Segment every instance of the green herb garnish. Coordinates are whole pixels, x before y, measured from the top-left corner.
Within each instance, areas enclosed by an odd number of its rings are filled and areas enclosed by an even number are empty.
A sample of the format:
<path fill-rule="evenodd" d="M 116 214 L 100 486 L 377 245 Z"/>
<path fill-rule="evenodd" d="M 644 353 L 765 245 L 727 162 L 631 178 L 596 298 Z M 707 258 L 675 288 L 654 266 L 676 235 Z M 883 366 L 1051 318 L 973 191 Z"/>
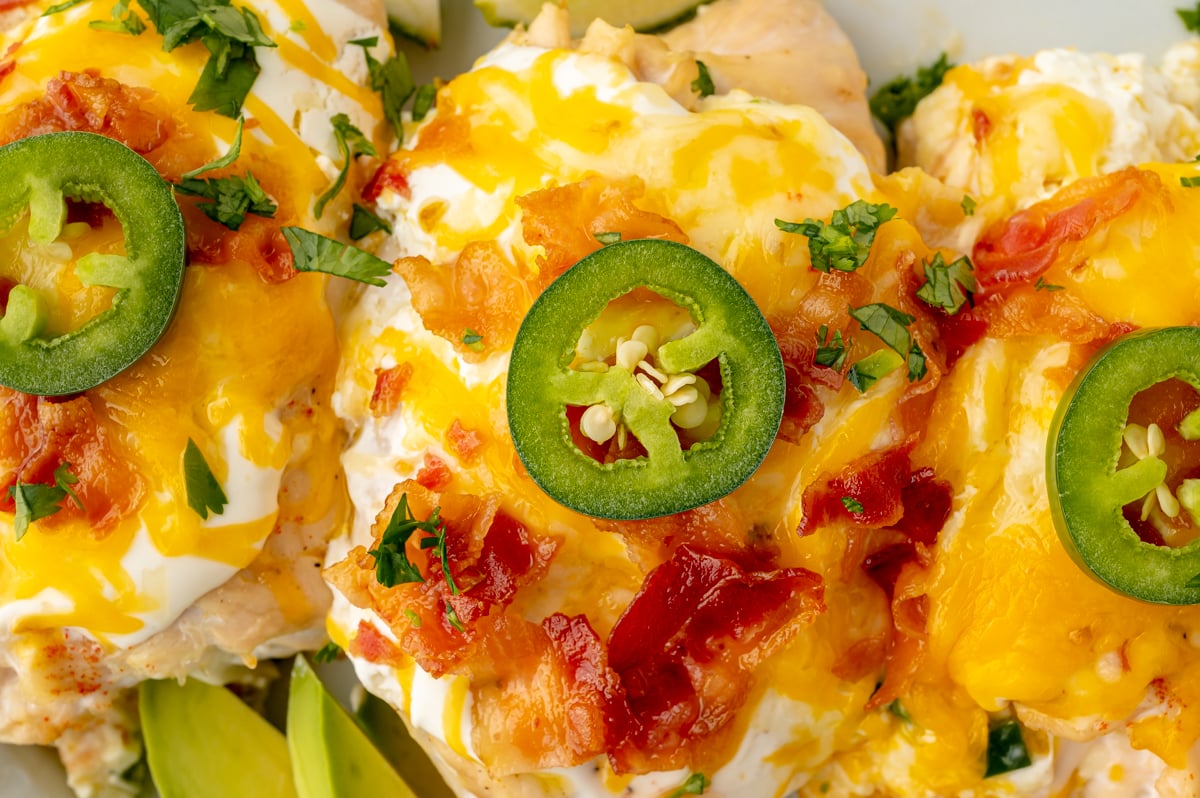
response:
<path fill-rule="evenodd" d="M 835 331 L 831 339 L 829 335 L 828 325 L 821 325 L 816 336 L 817 347 L 814 356 L 814 364 L 830 368 L 840 372 L 843 367 L 847 357 L 849 349 L 848 345 L 844 341 L 840 330 Z"/>
<path fill-rule="evenodd" d="M 919 101 L 931 93 L 942 84 L 945 74 L 955 65 L 947 61 L 947 55 L 943 52 L 934 63 L 928 66 L 918 68 L 914 77 L 900 76 L 885 84 L 870 99 L 869 104 L 872 114 L 894 133 L 896 126 L 915 111 Z"/>
<path fill-rule="evenodd" d="M 461 633 L 465 632 L 465 628 L 458 616 L 454 608 L 447 599 L 445 603 L 445 614 L 451 626 L 457 631 Z"/>
<path fill-rule="evenodd" d="M 973 266 L 967 257 L 961 257 L 947 265 L 941 253 L 936 253 L 931 261 L 924 264 L 924 272 L 926 281 L 916 292 L 917 297 L 933 307 L 944 309 L 950 316 L 956 314 L 972 297 L 977 287 L 973 272 Z"/>
<path fill-rule="evenodd" d="M 1030 766 L 1032 761 L 1023 737 L 1022 729 L 1018 721 L 1011 720 L 991 729 L 988 734 L 987 761 L 984 777 L 987 778 Z"/>
<path fill-rule="evenodd" d="M 421 531 L 429 535 L 437 536 L 441 524 L 440 507 L 436 507 L 427 520 L 418 520 L 411 514 L 406 493 L 402 495 L 388 522 L 377 548 L 369 550 L 368 554 L 374 558 L 376 563 L 376 579 L 382 585 L 389 588 L 402 583 L 423 582 L 424 578 L 417 567 L 408 559 L 406 547 L 407 542 L 414 532 Z"/>
<path fill-rule="evenodd" d="M 622 234 L 619 232 L 603 232 L 595 234 L 594 238 L 600 243 L 607 246 L 608 245 L 618 243 L 622 240 Z"/>
<path fill-rule="evenodd" d="M 377 150 L 361 130 L 351 123 L 348 116 L 342 112 L 333 116 L 331 120 L 337 145 L 342 158 L 342 166 L 336 179 L 329 189 L 318 198 L 314 205 L 314 216 L 319 219 L 327 203 L 339 193 L 345 184 L 352 161 L 362 155 L 377 156 Z"/>
<path fill-rule="evenodd" d="M 110 12 L 111 20 L 93 20 L 89 22 L 89 28 L 96 30 L 127 34 L 137 36 L 145 31 L 146 25 L 139 16 L 129 10 L 130 0 L 120 0 Z"/>
<path fill-rule="evenodd" d="M 392 232 L 392 227 L 388 222 L 358 203 L 354 203 L 349 231 L 349 238 L 356 241 L 376 231 Z"/>
<path fill-rule="evenodd" d="M 1063 290 L 1065 286 L 1045 282 L 1044 277 L 1039 277 L 1034 286 L 1035 290 L 1042 291 L 1053 292 Z"/>
<path fill-rule="evenodd" d="M 961 203 L 961 207 L 964 215 L 969 217 L 974 215 L 977 207 L 976 201 L 970 195 L 964 195 Z"/>
<path fill-rule="evenodd" d="M 340 655 L 342 651 L 341 647 L 335 643 L 329 642 L 313 654 L 312 659 L 314 663 L 330 663 L 336 660 Z"/>
<path fill-rule="evenodd" d="M 1183 176 L 1179 178 L 1181 186 L 1190 188 L 1200 186 L 1200 176 Z"/>
<path fill-rule="evenodd" d="M 1175 9 L 1177 15 L 1178 15 L 1186 30 L 1192 33 L 1200 33 L 1200 3 L 1197 3 L 1194 9 L 1180 8 Z"/>
<path fill-rule="evenodd" d="M 83 504 L 71 486 L 78 484 L 78 477 L 70 471 L 71 464 L 63 462 L 54 471 L 54 484 L 23 483 L 18 479 L 15 485 L 8 487 L 8 494 L 15 504 L 14 526 L 15 540 L 21 540 L 27 532 L 30 524 L 59 512 L 62 508 L 62 502 L 69 497 L 80 510 L 84 509 Z"/>
<path fill-rule="evenodd" d="M 377 44 L 378 37 L 371 37 L 348 42 L 363 48 L 368 70 L 370 87 L 381 94 L 384 113 L 398 135 L 403 134 L 402 108 L 415 91 L 415 84 L 406 57 L 399 51 L 385 62 L 381 62 L 372 56 L 369 49 Z"/>
<path fill-rule="evenodd" d="M 906 723 L 912 724 L 914 722 L 912 717 L 899 699 L 894 699 L 887 707 L 888 712 L 897 718 Z"/>
<path fill-rule="evenodd" d="M 188 505 L 203 519 L 207 520 L 210 512 L 215 515 L 221 515 L 229 500 L 195 442 L 190 437 L 183 456 L 184 474 Z"/>
<path fill-rule="evenodd" d="M 775 224 L 781 231 L 808 236 L 811 262 L 814 269 L 827 273 L 832 270 L 853 271 L 865 264 L 879 226 L 894 217 L 897 211 L 894 207 L 884 204 L 874 204 L 858 199 L 845 208 L 833 212 L 828 223 L 810 218 L 800 223 L 776 219 Z"/>
<path fill-rule="evenodd" d="M 483 336 L 477 332 L 470 328 L 465 328 L 461 338 L 462 343 L 469 348 L 475 351 L 482 351 L 483 347 Z"/>
<path fill-rule="evenodd" d="M 880 349 L 853 364 L 846 374 L 846 378 L 858 392 L 864 393 L 876 382 L 892 372 L 904 363 L 904 357 L 889 349 Z"/>
<path fill-rule="evenodd" d="M 703 794 L 710 784 L 709 779 L 702 773 L 694 773 L 687 778 L 683 785 L 670 794 L 670 798 L 681 798 L 686 795 L 699 795 Z"/>
<path fill-rule="evenodd" d="M 281 230 L 293 254 L 295 270 L 305 272 L 320 272 L 358 281 L 375 286 L 383 286 L 387 283 L 383 278 L 391 272 L 391 265 L 376 256 L 357 248 L 299 227 L 285 226 Z"/>
<path fill-rule="evenodd" d="M 853 514 L 859 515 L 864 512 L 864 507 L 859 501 L 850 496 L 843 496 L 841 499 L 841 503 L 847 511 Z"/>
<path fill-rule="evenodd" d="M 926 372 L 926 363 L 924 354 L 911 336 L 908 327 L 915 319 L 911 316 L 883 303 L 876 303 L 849 309 L 849 315 L 860 323 L 862 329 L 873 333 L 890 348 L 906 360 L 908 368 L 908 377 L 911 382 L 922 378 Z"/>
<path fill-rule="evenodd" d="M 691 84 L 691 89 L 702 97 L 712 96 L 715 92 L 715 86 L 710 73 L 706 65 L 700 60 L 695 61 L 698 71 L 698 77 Z"/>
<path fill-rule="evenodd" d="M 437 88 L 432 84 L 421 84 L 415 90 L 412 105 L 411 113 L 413 121 L 418 122 L 423 121 L 429 111 L 433 108 L 436 98 Z"/>

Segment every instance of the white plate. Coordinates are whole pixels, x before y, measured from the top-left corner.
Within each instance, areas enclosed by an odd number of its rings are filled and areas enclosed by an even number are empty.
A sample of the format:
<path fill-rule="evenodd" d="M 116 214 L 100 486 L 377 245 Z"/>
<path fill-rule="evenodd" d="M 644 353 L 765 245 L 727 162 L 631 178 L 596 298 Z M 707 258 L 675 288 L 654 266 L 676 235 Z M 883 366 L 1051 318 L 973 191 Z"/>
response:
<path fill-rule="evenodd" d="M 962 62 L 1002 53 L 1028 54 L 1043 48 L 1069 46 L 1084 50 L 1145 53 L 1155 61 L 1167 46 L 1188 36 L 1173 9 L 1186 0 L 1158 0 L 1136 4 L 1128 0 L 920 0 L 826 0 L 827 6 L 856 45 L 863 65 L 874 85 L 880 85 L 900 73 L 909 73 L 946 51 L 954 62 Z M 441 50 L 429 52 L 411 43 L 404 44 L 418 81 L 426 82 L 435 75 L 446 79 L 470 67 L 475 58 L 500 40 L 505 32 L 488 27 L 470 0 L 443 0 L 444 41 Z M 0 798 L 71 798 L 53 758 L 43 750 L 0 747 Z"/>

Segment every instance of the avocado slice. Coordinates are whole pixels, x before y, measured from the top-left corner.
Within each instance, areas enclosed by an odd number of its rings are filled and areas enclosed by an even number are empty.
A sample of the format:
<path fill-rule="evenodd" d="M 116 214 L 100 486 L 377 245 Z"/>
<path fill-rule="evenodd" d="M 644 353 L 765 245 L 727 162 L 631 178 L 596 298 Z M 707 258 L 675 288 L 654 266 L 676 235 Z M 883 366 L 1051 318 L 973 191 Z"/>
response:
<path fill-rule="evenodd" d="M 376 795 L 391 798 L 416 798 L 416 794 L 409 788 L 350 715 L 332 697 L 303 656 L 297 656 L 292 672 L 287 717 L 287 744 L 291 754 L 297 792 L 300 798 L 357 798 Z"/>
<path fill-rule="evenodd" d="M 571 35 L 575 37 L 582 36 L 592 19 L 601 18 L 615 26 L 630 25 L 639 31 L 656 31 L 689 18 L 698 7 L 710 0 L 572 0 L 568 5 Z M 527 24 L 540 12 L 544 0 L 474 0 L 488 23 L 497 26 L 511 26 L 518 23 Z"/>
<path fill-rule="evenodd" d="M 292 798 L 296 796 L 286 742 L 282 733 L 225 688 L 190 680 L 182 684 L 167 679 L 142 682 L 139 689 L 139 708 L 148 762 L 153 780 L 162 798 L 262 798 L 266 796 Z"/>
<path fill-rule="evenodd" d="M 403 773 L 406 781 L 422 798 L 455 798 L 454 794 L 447 785 L 427 754 L 413 738 L 404 722 L 393 708 L 381 698 L 364 691 L 364 696 L 355 713 L 356 718 L 375 745 L 398 772 Z"/>

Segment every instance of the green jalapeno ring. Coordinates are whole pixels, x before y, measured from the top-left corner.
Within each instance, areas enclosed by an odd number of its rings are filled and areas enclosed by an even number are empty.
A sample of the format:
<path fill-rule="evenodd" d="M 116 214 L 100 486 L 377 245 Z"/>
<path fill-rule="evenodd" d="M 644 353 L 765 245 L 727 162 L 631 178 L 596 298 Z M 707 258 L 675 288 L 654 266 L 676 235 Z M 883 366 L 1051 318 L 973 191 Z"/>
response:
<path fill-rule="evenodd" d="M 758 468 L 772 444 L 782 418 L 785 393 L 784 365 L 774 335 L 752 299 L 728 272 L 698 251 L 674 242 L 646 239 L 610 244 L 579 261 L 550 285 L 534 303 L 522 324 L 512 350 L 507 386 L 507 412 L 514 445 L 532 479 L 556 501 L 581 513 L 604 518 L 630 520 L 674 514 L 716 500 L 737 488 Z M 722 420 L 714 435 L 684 451 L 670 422 L 670 406 L 649 396 L 628 372 L 615 367 L 601 374 L 570 369 L 581 334 L 613 300 L 640 288 L 648 289 L 688 310 L 698 327 L 692 334 L 658 347 L 660 363 L 671 372 L 693 371 L 717 359 L 722 379 Z M 644 457 L 601 464 L 573 444 L 566 406 L 584 406 L 599 400 L 615 405 L 648 454 Z"/>
<path fill-rule="evenodd" d="M 1099 353 L 1077 377 L 1059 405 L 1051 427 L 1047 457 L 1047 482 L 1052 515 L 1058 534 L 1072 559 L 1091 576 L 1122 594 L 1151 603 L 1187 605 L 1200 603 L 1200 588 L 1188 585 L 1200 572 L 1200 539 L 1175 549 L 1142 541 L 1122 514 L 1122 507 L 1139 497 L 1147 483 L 1165 478 L 1166 466 L 1156 458 L 1146 458 L 1130 468 L 1118 470 L 1124 428 L 1132 399 L 1140 392 L 1168 379 L 1177 378 L 1200 390 L 1200 327 L 1173 327 L 1137 332 L 1121 338 Z"/>
<path fill-rule="evenodd" d="M 40 297 L 29 287 L 19 284 L 10 293 L 6 312 L 0 320 L 0 384 L 28 394 L 62 396 L 95 387 L 132 365 L 162 336 L 173 314 L 182 288 L 186 253 L 183 219 L 170 186 L 147 160 L 119 142 L 94 133 L 72 131 L 34 136 L 0 147 L 0 221 L 9 228 L 27 206 L 30 212 L 29 236 L 36 241 L 51 242 L 60 234 L 65 217 L 65 197 L 105 204 L 122 224 L 126 255 L 89 254 L 77 260 L 76 273 L 83 284 L 117 288 L 110 307 L 71 332 L 49 339 L 40 336 L 45 319 Z"/>

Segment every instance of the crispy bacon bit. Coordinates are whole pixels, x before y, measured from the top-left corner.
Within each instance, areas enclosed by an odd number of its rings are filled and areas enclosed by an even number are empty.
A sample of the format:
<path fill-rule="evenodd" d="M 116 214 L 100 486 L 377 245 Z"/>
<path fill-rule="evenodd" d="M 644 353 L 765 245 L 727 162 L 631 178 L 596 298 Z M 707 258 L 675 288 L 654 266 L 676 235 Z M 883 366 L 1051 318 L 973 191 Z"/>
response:
<path fill-rule="evenodd" d="M 973 256 L 976 276 L 982 293 L 1013 283 L 1032 283 L 1055 263 L 1063 246 L 1070 242 L 1080 241 L 1145 200 L 1162 196 L 1164 189 L 1160 178 L 1154 173 L 1133 168 L 1098 177 L 1081 179 L 1060 191 L 1052 197 L 1014 215 L 988 229 L 976 245 Z"/>
<path fill-rule="evenodd" d="M 454 264 L 436 265 L 421 257 L 404 258 L 396 262 L 396 271 L 404 277 L 412 294 L 412 301 L 426 328 L 454 344 L 462 357 L 470 362 L 480 362 L 493 352 L 510 348 L 521 321 L 532 302 L 524 283 L 517 277 L 516 269 L 495 241 L 477 241 L 467 244 Z M 481 335 L 479 351 L 465 345 L 462 339 L 467 328 Z"/>
<path fill-rule="evenodd" d="M 869 555 L 863 560 L 862 567 L 864 572 L 883 590 L 890 600 L 894 595 L 896 583 L 904 565 L 917 560 L 916 544 L 910 542 L 887 544 Z"/>
<path fill-rule="evenodd" d="M 665 563 L 653 570 L 614 628 L 609 639 L 609 664 L 620 677 L 625 693 L 625 706 L 613 708 L 609 755 L 616 772 L 641 772 L 690 766 L 691 743 L 720 733 L 741 705 L 752 685 L 754 668 L 824 610 L 822 580 L 817 574 L 798 568 L 751 572 L 732 560 L 683 546 Z"/>
<path fill-rule="evenodd" d="M 31 396 L 0 387 L 0 508 L 12 512 L 14 504 L 7 490 L 17 482 L 54 484 L 54 469 L 67 462 L 80 481 L 73 487 L 85 507 L 81 512 L 72 502 L 65 502 L 61 511 L 38 522 L 50 528 L 68 519 L 83 516 L 91 526 L 93 535 L 99 538 L 107 534 L 119 520 L 134 511 L 141 501 L 145 491 L 141 475 L 116 452 L 88 397 L 82 396 L 63 401 Z"/>
<path fill-rule="evenodd" d="M 297 274 L 291 250 L 281 231 L 281 222 L 277 219 L 248 215 L 236 232 L 210 219 L 195 207 L 196 198 L 182 198 L 180 205 L 185 217 L 189 258 L 194 263 L 218 265 L 238 261 L 251 265 L 265 283 L 274 284 L 285 282 Z"/>
<path fill-rule="evenodd" d="M 805 433 L 822 418 L 825 408 L 810 380 L 806 377 L 801 369 L 790 363 L 785 362 L 786 388 L 785 402 L 782 420 L 777 434 L 779 438 L 797 445 Z"/>
<path fill-rule="evenodd" d="M 425 453 L 423 465 L 419 470 L 416 477 L 416 482 L 426 489 L 433 491 L 442 491 L 447 487 L 452 478 L 452 474 L 446 462 L 439 457 L 430 453 Z"/>
<path fill-rule="evenodd" d="M 414 370 L 412 364 L 407 362 L 387 369 L 375 368 L 376 381 L 369 405 L 372 415 L 378 417 L 387 416 L 393 413 L 398 406 L 403 392 L 412 376 Z"/>
<path fill-rule="evenodd" d="M 15 108 L 0 118 L 0 144 L 38 134 L 66 131 L 87 131 L 101 134 L 120 141 L 143 156 L 161 146 L 171 132 L 171 123 L 146 109 L 148 101 L 155 96 L 152 90 L 126 86 L 113 79 L 100 77 L 97 70 L 87 70 L 81 73 L 64 72 L 47 82 L 45 95 Z"/>
<path fill-rule="evenodd" d="M 925 467 L 910 473 L 908 484 L 901 488 L 903 514 L 894 526 L 911 541 L 929 545 L 934 544 L 952 509 L 952 491 L 949 483 L 936 478 L 932 468 Z"/>
<path fill-rule="evenodd" d="M 403 166 L 390 158 L 383 163 L 363 188 L 362 197 L 366 203 L 376 203 L 385 190 L 390 190 L 407 199 L 411 197 L 411 192 Z"/>
<path fill-rule="evenodd" d="M 1074 343 L 1083 344 L 1106 339 L 1110 336 L 1111 325 L 1103 318 L 1089 309 L 1081 300 L 1068 291 L 1040 291 L 1030 286 L 1021 285 L 990 295 L 972 311 L 972 317 L 985 321 L 988 336 L 996 338 L 1019 337 L 1025 335 L 1051 333 L 1060 339 Z"/>
<path fill-rule="evenodd" d="M 981 145 L 990 132 L 992 125 L 990 117 L 981 109 L 975 107 L 972 111 L 972 130 L 974 139 L 977 145 Z"/>
<path fill-rule="evenodd" d="M 909 444 L 866 454 L 852 461 L 836 476 L 829 479 L 823 484 L 818 482 L 806 488 L 802 498 L 803 516 L 798 530 L 801 535 L 808 534 L 835 518 L 843 518 L 865 527 L 884 527 L 896 524 L 904 513 L 902 490 L 910 482 Z"/>
<path fill-rule="evenodd" d="M 482 434 L 475 430 L 466 428 L 459 419 L 455 419 L 451 424 L 446 434 L 447 445 L 465 463 L 471 463 L 477 458 L 484 442 Z"/>
<path fill-rule="evenodd" d="M 602 233 L 619 232 L 624 239 L 658 238 L 688 244 L 688 237 L 677 224 L 663 216 L 638 208 L 634 202 L 644 194 L 643 182 L 635 177 L 615 182 L 596 177 L 577 183 L 537 191 L 516 199 L 523 212 L 522 221 L 525 241 L 532 246 L 543 246 L 546 255 L 538 260 L 538 274 L 530 279 L 530 288 L 538 294 L 574 263 L 602 246 L 595 236 Z"/>
<path fill-rule="evenodd" d="M 752 525 L 731 497 L 725 497 L 716 501 L 673 515 L 633 521 L 596 521 L 598 527 L 616 532 L 634 547 L 648 553 L 646 561 L 659 562 L 668 558 L 679 547 L 685 545 L 703 549 L 711 553 L 747 554 L 748 549 L 764 565 L 769 564 L 778 552 L 772 551 L 756 551 L 754 547 L 761 545 L 760 541 L 749 539 Z"/>

